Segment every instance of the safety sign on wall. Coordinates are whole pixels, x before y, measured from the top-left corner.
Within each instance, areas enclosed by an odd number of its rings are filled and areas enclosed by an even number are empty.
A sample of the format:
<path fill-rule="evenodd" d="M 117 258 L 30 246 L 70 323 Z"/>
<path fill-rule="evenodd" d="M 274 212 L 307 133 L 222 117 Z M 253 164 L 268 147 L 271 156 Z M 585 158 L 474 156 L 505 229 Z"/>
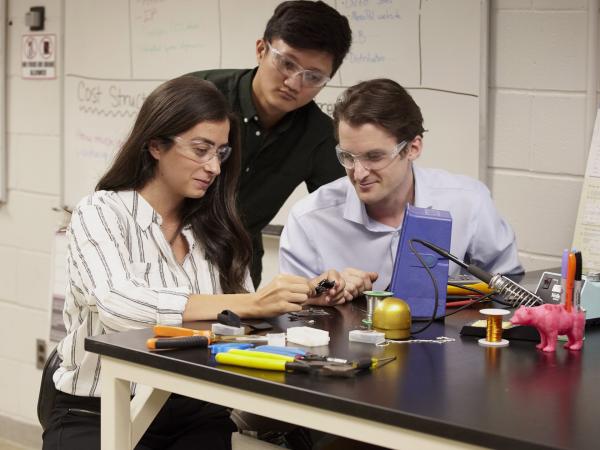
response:
<path fill-rule="evenodd" d="M 25 34 L 22 38 L 22 78 L 29 79 L 56 79 L 56 34 Z"/>

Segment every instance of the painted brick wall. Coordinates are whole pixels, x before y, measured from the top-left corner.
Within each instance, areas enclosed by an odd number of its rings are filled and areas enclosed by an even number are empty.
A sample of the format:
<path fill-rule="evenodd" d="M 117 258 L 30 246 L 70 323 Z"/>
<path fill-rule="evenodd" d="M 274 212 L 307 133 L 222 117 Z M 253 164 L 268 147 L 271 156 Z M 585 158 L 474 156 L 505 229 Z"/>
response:
<path fill-rule="evenodd" d="M 587 30 L 587 0 L 498 0 L 492 1 L 490 31 L 489 124 L 489 184 L 498 206 L 515 229 L 522 258 L 527 270 L 560 265 L 559 253 L 571 244 L 590 138 L 585 131 L 585 101 Z"/>
<path fill-rule="evenodd" d="M 61 39 L 62 1 L 58 0 L 39 2 L 24 0 L 9 0 L 8 7 L 7 104 L 8 202 L 0 207 L 0 315 L 2 322 L 0 329 L 0 414 L 25 422 L 37 423 L 35 410 L 41 371 L 35 368 L 35 342 L 36 338 L 47 339 L 49 324 L 50 252 L 53 232 L 59 224 L 60 216 L 51 209 L 59 205 L 61 152 L 60 147 L 61 120 L 60 91 L 61 79 L 28 81 L 21 78 L 21 36 L 28 31 L 24 23 L 25 12 L 32 6 L 46 6 L 46 33 L 55 33 Z"/>

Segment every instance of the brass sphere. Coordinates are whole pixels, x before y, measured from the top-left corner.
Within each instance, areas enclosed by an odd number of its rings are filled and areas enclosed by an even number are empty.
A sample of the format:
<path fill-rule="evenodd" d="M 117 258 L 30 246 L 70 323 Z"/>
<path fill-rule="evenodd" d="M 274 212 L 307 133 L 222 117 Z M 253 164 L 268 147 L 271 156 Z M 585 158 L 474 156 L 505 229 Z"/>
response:
<path fill-rule="evenodd" d="M 389 297 L 380 301 L 376 307 L 373 314 L 373 326 L 376 331 L 384 332 L 387 339 L 409 339 L 411 331 L 411 315 L 409 305 L 404 301 L 395 297 Z"/>

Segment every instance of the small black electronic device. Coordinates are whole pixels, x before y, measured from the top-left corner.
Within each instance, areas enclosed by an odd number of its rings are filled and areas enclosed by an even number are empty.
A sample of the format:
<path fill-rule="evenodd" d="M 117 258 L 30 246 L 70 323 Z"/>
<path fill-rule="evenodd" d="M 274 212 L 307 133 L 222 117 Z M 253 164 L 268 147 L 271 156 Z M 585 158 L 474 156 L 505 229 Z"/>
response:
<path fill-rule="evenodd" d="M 555 304 L 561 304 L 561 276 L 559 273 L 547 272 L 543 272 L 536 289 L 535 294 L 542 299 L 544 303 Z"/>
<path fill-rule="evenodd" d="M 273 328 L 273 327 L 269 322 L 263 321 L 259 321 L 257 322 L 243 322 L 243 325 L 249 328 L 253 331 L 263 331 L 268 330 Z"/>
<path fill-rule="evenodd" d="M 271 329 L 272 325 L 268 322 L 264 321 L 260 321 L 242 322 L 240 317 L 237 314 L 230 310 L 225 310 L 217 315 L 217 319 L 220 324 L 236 327 L 244 326 L 249 328 L 253 331 L 262 331 Z"/>
<path fill-rule="evenodd" d="M 326 279 L 322 279 L 318 284 L 315 289 L 317 295 L 320 295 L 326 291 L 334 287 L 335 285 L 335 281 L 330 280 Z"/>

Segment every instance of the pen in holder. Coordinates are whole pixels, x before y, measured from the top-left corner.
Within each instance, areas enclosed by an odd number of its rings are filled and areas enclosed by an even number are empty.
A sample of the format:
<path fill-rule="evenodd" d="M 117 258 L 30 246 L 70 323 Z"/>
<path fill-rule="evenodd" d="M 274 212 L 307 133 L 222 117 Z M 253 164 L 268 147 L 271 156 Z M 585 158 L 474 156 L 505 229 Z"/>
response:
<path fill-rule="evenodd" d="M 367 329 L 371 330 L 373 326 L 373 313 L 379 301 L 389 297 L 393 296 L 393 293 L 388 291 L 382 291 L 375 290 L 371 291 L 366 291 L 362 293 L 366 296 L 367 308 L 367 314 L 366 318 L 362 320 L 363 324 L 367 327 Z"/>

